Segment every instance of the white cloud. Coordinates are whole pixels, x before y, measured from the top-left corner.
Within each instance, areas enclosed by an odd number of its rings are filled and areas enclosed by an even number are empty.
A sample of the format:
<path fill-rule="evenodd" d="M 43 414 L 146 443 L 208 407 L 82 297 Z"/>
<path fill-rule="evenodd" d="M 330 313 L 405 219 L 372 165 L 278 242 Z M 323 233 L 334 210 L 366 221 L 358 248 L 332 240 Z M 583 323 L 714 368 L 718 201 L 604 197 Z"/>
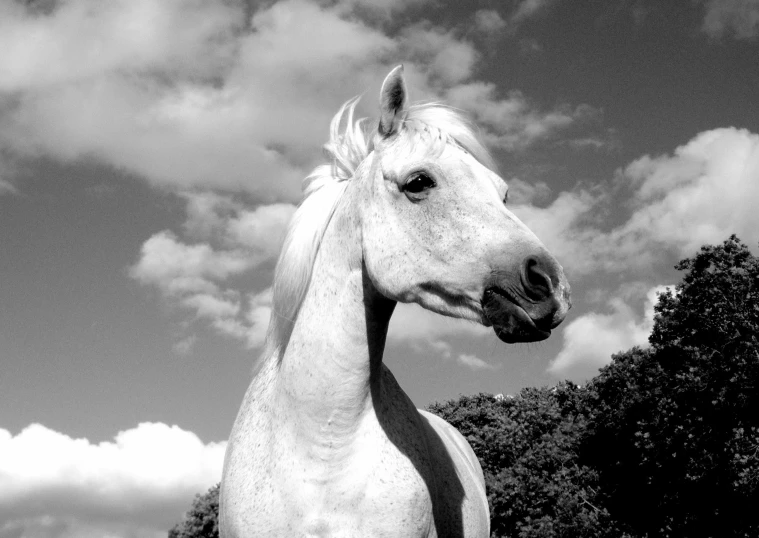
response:
<path fill-rule="evenodd" d="M 234 293 L 229 297 L 219 297 L 218 295 L 204 294 L 196 294 L 185 297 L 181 301 L 181 305 L 196 311 L 198 317 L 213 319 L 232 317 L 236 317 L 240 310 L 241 306 Z"/>
<path fill-rule="evenodd" d="M 218 76 L 231 59 L 234 33 L 240 30 L 242 13 L 241 4 L 200 0 L 138 0 L 107 2 L 92 0 L 70 0 L 51 3 L 52 9 L 49 14 L 36 13 L 19 2 L 3 2 L 0 6 L 0 51 L 0 90 L 13 92 L 41 88 L 90 79 L 108 73 L 144 73 L 150 71 L 174 72 L 202 77 Z"/>
<path fill-rule="evenodd" d="M 165 538 L 167 534 L 166 529 L 160 529 L 136 523 L 124 523 L 105 521 L 91 521 L 69 517 L 61 517 L 41 516 L 37 517 L 10 520 L 0 526 L 0 535 L 4 538 Z"/>
<path fill-rule="evenodd" d="M 491 333 L 493 330 L 476 323 L 448 317 L 424 309 L 416 304 L 398 303 L 391 319 L 388 331 L 388 340 L 392 342 L 405 342 L 420 341 L 433 342 L 452 335 L 467 335 L 476 337 Z"/>
<path fill-rule="evenodd" d="M 184 356 L 189 355 L 192 351 L 197 341 L 197 335 L 189 335 L 179 340 L 172 346 L 172 350 L 178 355 Z"/>
<path fill-rule="evenodd" d="M 734 232 L 753 245 L 759 238 L 759 183 L 759 136 L 744 129 L 722 128 L 701 133 L 669 155 L 640 157 L 620 171 L 613 185 L 590 190 L 579 188 L 572 192 L 563 192 L 548 206 L 543 208 L 530 205 L 515 205 L 512 209 L 541 239 L 573 276 L 600 271 L 622 271 L 650 266 L 666 251 L 682 256 L 690 255 L 703 244 L 721 242 Z M 604 230 L 599 223 L 610 211 L 610 203 L 623 195 L 631 201 L 626 209 L 630 214 L 615 227 Z"/>
<path fill-rule="evenodd" d="M 706 11 L 701 29 L 712 37 L 718 38 L 730 33 L 737 39 L 751 39 L 759 36 L 759 0 L 707 0 L 706 5 Z"/>
<path fill-rule="evenodd" d="M 473 44 L 460 38 L 451 30 L 447 30 L 424 23 L 420 23 L 405 28 L 400 42 L 402 57 L 407 58 L 415 63 L 415 69 L 426 74 L 430 83 L 439 88 L 446 88 L 453 84 L 457 84 L 471 77 L 476 63 L 480 56 Z"/>
<path fill-rule="evenodd" d="M 227 222 L 226 229 L 226 236 L 229 243 L 257 251 L 268 258 L 273 258 L 277 256 L 284 240 L 288 224 L 296 209 L 293 204 L 272 204 L 260 206 L 253 210 L 242 210 Z"/>
<path fill-rule="evenodd" d="M 398 303 L 392 316 L 388 330 L 388 342 L 392 345 L 407 345 L 413 350 L 420 353 L 431 353 L 446 361 L 454 357 L 454 349 L 449 340 L 462 337 L 479 338 L 493 337 L 492 330 L 476 323 L 448 317 L 426 310 L 415 304 Z M 471 355 L 460 355 L 456 358 L 457 362 L 474 370 L 482 369 L 485 365 L 490 366 L 480 359 Z"/>
<path fill-rule="evenodd" d="M 598 264 L 596 250 L 605 250 L 604 233 L 583 220 L 595 208 L 602 204 L 602 199 L 596 194 L 579 188 L 576 192 L 564 191 L 547 207 L 541 207 L 530 204 L 514 205 L 510 208 L 541 240 L 549 250 L 572 275 L 584 274 L 609 267 Z M 604 263 L 609 263 L 610 259 L 604 259 Z"/>
<path fill-rule="evenodd" d="M 194 434 L 178 427 L 157 423 L 142 423 L 136 427 L 118 433 L 112 441 L 93 443 L 86 439 L 75 439 L 38 424 L 32 424 L 15 436 L 0 428 L 0 536 L 154 536 L 159 532 L 163 533 L 183 516 L 195 494 L 203 492 L 220 480 L 226 442 L 205 444 Z"/>
<path fill-rule="evenodd" d="M 14 97 L 0 101 L 4 119 L 0 128 L 0 147 L 22 157 L 48 156 L 66 161 L 91 157 L 138 174 L 157 186 L 183 191 L 187 187 L 251 192 L 258 201 L 296 200 L 301 179 L 319 159 L 319 147 L 325 140 L 329 119 L 343 100 L 367 90 L 376 90 L 384 74 L 401 58 L 405 58 L 410 85 L 417 98 L 440 98 L 455 85 L 477 84 L 473 77 L 480 54 L 473 45 L 454 31 L 424 23 L 412 23 L 392 35 L 360 17 L 376 8 L 387 13 L 404 8 L 400 1 L 386 0 L 380 4 L 354 0 L 328 4 L 305 0 L 285 0 L 260 6 L 246 22 L 240 4 L 205 0 L 142 0 L 101 3 L 93 0 L 71 0 L 57 3 L 49 13 L 36 13 L 20 3 L 4 3 L 0 9 L 0 94 Z M 538 140 L 582 117 L 576 108 L 533 115 L 524 103 L 519 113 L 523 119 L 507 129 L 512 140 L 523 128 L 526 140 Z M 473 108 L 506 106 L 492 95 L 480 95 Z M 373 100 L 361 110 L 374 113 Z M 496 141 L 505 133 L 496 130 Z"/>
<path fill-rule="evenodd" d="M 189 245 L 179 240 L 173 233 L 166 231 L 157 233 L 143 244 L 140 260 L 130 269 L 130 275 L 144 285 L 156 286 L 171 303 L 194 313 L 196 319 L 205 319 L 219 333 L 244 341 L 248 347 L 253 348 L 263 345 L 271 313 L 271 289 L 245 295 L 226 282 L 229 277 L 241 274 L 277 257 L 291 216 L 295 208 L 289 204 L 275 204 L 250 210 L 228 198 L 213 194 L 187 194 L 188 217 L 184 227 L 190 233 L 222 245 L 218 250 L 207 242 Z M 195 339 L 185 346 L 186 339 L 174 345 L 175 351 L 181 354 L 189 352 Z"/>
<path fill-rule="evenodd" d="M 264 343 L 270 317 L 272 313 L 272 303 L 273 297 L 272 288 L 269 288 L 257 294 L 251 294 L 249 297 L 249 306 L 245 317 L 248 325 L 246 336 L 248 346 L 252 348 L 261 347 Z"/>
<path fill-rule="evenodd" d="M 378 18 L 408 7 L 398 0 L 319 2 L 312 0 L 285 0 L 257 5 L 247 21 L 242 3 L 205 0 L 143 0 L 106 2 L 70 0 L 50 3 L 44 12 L 18 2 L 0 5 L 0 77 L 0 149 L 17 158 L 50 157 L 65 161 L 93 158 L 138 175 L 158 187 L 180 193 L 187 201 L 186 238 L 167 230 L 156 233 L 143 244 L 140 258 L 129 273 L 141 283 L 156 287 L 172 303 L 208 321 L 217 331 L 244 339 L 250 345 L 261 340 L 259 328 L 269 307 L 234 287 L 234 279 L 275 259 L 294 206 L 282 202 L 298 199 L 301 179 L 320 158 L 319 149 L 326 138 L 329 121 L 341 102 L 368 89 L 374 96 L 385 73 L 402 57 L 414 99 L 449 97 L 454 105 L 473 111 L 493 143 L 506 147 L 520 147 L 551 138 L 587 118 L 589 108 L 564 106 L 540 113 L 518 92 L 501 99 L 494 85 L 476 81 L 475 73 L 481 53 L 460 31 L 414 20 L 390 32 Z M 249 209 L 229 194 L 244 190 L 248 201 L 265 204 Z M 374 114 L 375 99 L 366 99 L 361 112 Z M 501 20 L 489 14 L 490 26 Z M 540 6 L 520 8 L 535 12 Z"/>
<path fill-rule="evenodd" d="M 250 348 L 260 347 L 264 341 L 271 310 L 271 289 L 266 289 L 257 293 L 245 293 L 238 289 L 228 280 L 276 259 L 295 207 L 289 204 L 272 204 L 250 209 L 230 197 L 207 192 L 183 194 L 187 201 L 187 219 L 184 226 L 186 233 L 203 241 L 192 244 L 186 244 L 170 231 L 158 232 L 142 245 L 140 260 L 130 268 L 130 275 L 144 285 L 155 286 L 170 303 L 193 313 L 196 319 L 205 319 L 218 333 L 242 340 Z M 182 345 L 183 340 L 173 346 L 178 353 L 188 352 L 191 347 Z"/>
<path fill-rule="evenodd" d="M 475 28 L 480 32 L 486 34 L 494 34 L 499 32 L 506 27 L 506 23 L 496 10 L 488 9 L 481 9 L 476 11 L 474 16 Z"/>
<path fill-rule="evenodd" d="M 394 15 L 413 6 L 416 6 L 431 2 L 428 0 L 338 0 L 337 5 L 349 11 L 367 11 L 374 15 L 378 15 L 388 20 Z"/>
<path fill-rule="evenodd" d="M 568 105 L 560 105 L 549 111 L 541 111 L 529 103 L 521 92 L 511 90 L 506 98 L 500 98 L 495 84 L 481 81 L 474 81 L 459 84 L 448 89 L 445 94 L 446 100 L 453 105 L 469 111 L 473 114 L 477 122 L 485 128 L 485 139 L 489 144 L 511 150 L 522 149 L 537 142 L 553 138 L 572 127 L 592 127 L 597 124 L 601 114 L 599 110 L 587 105 L 572 107 Z"/>
<path fill-rule="evenodd" d="M 33 16 L 19 6 L 7 23 L 10 42 L 5 49 L 15 53 L 3 55 L 15 66 L 51 65 L 51 50 L 27 48 L 28 24 L 45 21 L 45 41 L 71 43 L 58 49 L 65 58 L 63 71 L 47 70 L 41 82 L 37 74 L 12 74 L 20 93 L 8 111 L 0 133 L 3 144 L 25 155 L 44 154 L 67 160 L 89 155 L 135 172 L 162 186 L 185 187 L 198 185 L 255 192 L 262 200 L 297 198 L 300 180 L 317 157 L 330 117 L 341 100 L 366 88 L 368 68 L 364 72 L 353 68 L 393 45 L 389 37 L 360 23 L 341 19 L 336 12 L 310 2 L 291 0 L 260 9 L 251 20 L 251 31 L 241 31 L 242 15 L 218 16 L 221 3 L 204 1 L 190 2 L 145 0 L 110 4 L 108 11 L 87 0 L 71 0 L 69 10 L 59 9 L 46 16 Z M 100 39 L 93 28 L 139 27 L 139 16 L 148 17 L 145 33 L 161 37 L 161 43 L 120 43 L 118 39 L 106 40 L 103 63 L 88 64 L 76 50 L 98 50 Z M 68 11 L 86 12 L 86 16 L 72 17 Z M 203 63 L 211 65 L 205 72 L 197 73 Z M 143 48 L 154 52 L 148 58 L 141 54 Z M 168 51 L 163 43 L 178 43 Z M 125 33 L 111 29 L 113 36 Z M 151 31 L 150 24 L 161 24 Z"/>
<path fill-rule="evenodd" d="M 457 362 L 475 371 L 488 370 L 493 370 L 497 368 L 496 366 L 490 364 L 476 356 L 471 354 L 460 354 L 457 358 Z"/>
<path fill-rule="evenodd" d="M 508 200 L 510 204 L 527 204 L 544 201 L 550 198 L 551 192 L 550 187 L 543 181 L 528 182 L 516 177 L 507 180 L 508 188 Z"/>
<path fill-rule="evenodd" d="M 240 250 L 216 251 L 209 245 L 204 243 L 189 245 L 182 242 L 170 231 L 166 230 L 153 235 L 142 245 L 140 261 L 130 270 L 131 276 L 144 284 L 154 284 L 167 295 L 178 295 L 190 292 L 216 292 L 216 286 L 213 281 L 222 281 L 233 275 L 239 274 L 254 266 L 258 260 Z"/>
<path fill-rule="evenodd" d="M 582 381 L 595 375 L 599 368 L 611 362 L 611 355 L 628 349 L 634 346 L 647 347 L 654 320 L 654 306 L 658 301 L 658 294 L 666 290 L 667 286 L 658 286 L 648 291 L 642 317 L 622 297 L 613 297 L 607 301 L 612 312 L 607 314 L 592 312 L 583 315 L 569 323 L 563 330 L 564 346 L 547 370 L 555 376 L 576 381 Z"/>
<path fill-rule="evenodd" d="M 16 188 L 10 183 L 0 178 L 0 196 L 6 194 L 17 194 L 18 192 Z"/>
<path fill-rule="evenodd" d="M 548 8 L 551 4 L 555 3 L 555 0 L 522 0 L 517 6 L 510 18 L 511 22 L 517 24 L 522 22 L 539 14 Z"/>
<path fill-rule="evenodd" d="M 744 129 L 724 128 L 701 133 L 685 145 L 677 148 L 673 155 L 654 158 L 645 157 L 631 164 L 625 171 L 625 176 L 637 185 L 635 212 L 620 235 L 628 243 L 635 243 L 634 236 L 648 232 L 655 241 L 676 246 L 681 254 L 690 253 L 703 244 L 721 242 L 732 232 L 754 242 L 759 231 L 759 214 L 755 209 L 759 202 L 759 136 Z"/>

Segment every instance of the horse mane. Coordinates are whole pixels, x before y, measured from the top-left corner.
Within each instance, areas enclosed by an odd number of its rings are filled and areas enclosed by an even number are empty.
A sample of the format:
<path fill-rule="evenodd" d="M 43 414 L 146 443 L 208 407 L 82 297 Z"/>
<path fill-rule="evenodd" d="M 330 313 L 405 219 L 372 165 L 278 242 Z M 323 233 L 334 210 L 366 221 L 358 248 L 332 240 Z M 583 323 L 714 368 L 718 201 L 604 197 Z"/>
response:
<path fill-rule="evenodd" d="M 360 97 L 346 101 L 331 120 L 329 141 L 323 146 L 328 162 L 318 166 L 303 180 L 304 196 L 290 223 L 275 271 L 273 289 L 272 315 L 267 333 L 265 355 L 282 357 L 289 340 L 300 307 L 308 289 L 314 264 L 322 238 L 348 183 L 355 175 L 359 167 L 375 149 L 374 145 L 378 128 L 366 129 L 366 117 L 354 121 L 354 113 Z M 456 144 L 473 156 L 486 167 L 496 170 L 492 158 L 478 136 L 475 128 L 458 110 L 436 102 L 411 104 L 404 119 L 404 131 L 419 133 L 432 129 L 438 132 L 436 139 Z"/>

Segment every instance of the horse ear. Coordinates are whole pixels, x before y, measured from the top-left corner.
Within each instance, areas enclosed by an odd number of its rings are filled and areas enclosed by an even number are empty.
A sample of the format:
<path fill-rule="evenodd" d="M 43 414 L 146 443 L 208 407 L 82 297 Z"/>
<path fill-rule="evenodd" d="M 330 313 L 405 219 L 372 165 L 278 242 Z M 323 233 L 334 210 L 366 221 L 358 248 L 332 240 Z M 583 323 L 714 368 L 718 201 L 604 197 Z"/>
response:
<path fill-rule="evenodd" d="M 398 132 L 402 120 L 406 110 L 407 100 L 407 92 L 403 75 L 403 65 L 398 65 L 388 74 L 383 83 L 380 93 L 380 120 L 378 130 L 379 134 L 384 137 L 388 137 Z"/>

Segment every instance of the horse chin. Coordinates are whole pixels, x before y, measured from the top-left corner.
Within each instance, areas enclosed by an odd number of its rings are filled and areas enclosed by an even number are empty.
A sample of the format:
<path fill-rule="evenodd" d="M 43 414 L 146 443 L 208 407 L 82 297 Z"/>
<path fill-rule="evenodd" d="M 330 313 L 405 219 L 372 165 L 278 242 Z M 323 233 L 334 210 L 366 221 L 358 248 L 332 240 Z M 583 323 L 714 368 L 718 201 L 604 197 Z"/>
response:
<path fill-rule="evenodd" d="M 551 329 L 540 329 L 526 311 L 504 290 L 500 288 L 489 288 L 485 290 L 482 303 L 486 325 L 492 325 L 495 333 L 500 340 L 510 344 L 514 343 L 535 342 L 547 339 L 551 333 Z"/>

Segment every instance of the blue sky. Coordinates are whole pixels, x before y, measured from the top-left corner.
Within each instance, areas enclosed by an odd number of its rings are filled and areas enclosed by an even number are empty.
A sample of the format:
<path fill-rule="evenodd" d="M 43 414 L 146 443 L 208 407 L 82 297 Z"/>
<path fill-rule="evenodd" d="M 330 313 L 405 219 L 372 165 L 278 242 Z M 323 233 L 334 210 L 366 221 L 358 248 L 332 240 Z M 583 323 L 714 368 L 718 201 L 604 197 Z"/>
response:
<path fill-rule="evenodd" d="M 514 393 L 522 387 L 588 379 L 617 351 L 646 343 L 656 291 L 679 280 L 673 264 L 705 243 L 720 242 L 734 232 L 754 248 L 759 240 L 759 0 L 568 2 L 564 0 L 515 0 L 508 2 L 458 2 L 442 0 L 287 0 L 264 2 L 193 0 L 3 0 L 0 11 L 0 538 L 89 536 L 160 537 L 189 505 L 191 497 L 219 480 L 224 443 L 247 384 L 268 320 L 272 271 L 287 222 L 299 200 L 300 181 L 320 160 L 329 120 L 346 99 L 363 93 L 360 114 L 374 118 L 379 85 L 390 68 L 403 62 L 412 100 L 440 99 L 466 111 L 476 121 L 510 187 L 512 208 L 562 262 L 572 285 L 574 309 L 546 343 L 506 346 L 486 329 L 434 316 L 412 307 L 399 308 L 390 329 L 386 362 L 418 406 L 475 392 Z"/>

